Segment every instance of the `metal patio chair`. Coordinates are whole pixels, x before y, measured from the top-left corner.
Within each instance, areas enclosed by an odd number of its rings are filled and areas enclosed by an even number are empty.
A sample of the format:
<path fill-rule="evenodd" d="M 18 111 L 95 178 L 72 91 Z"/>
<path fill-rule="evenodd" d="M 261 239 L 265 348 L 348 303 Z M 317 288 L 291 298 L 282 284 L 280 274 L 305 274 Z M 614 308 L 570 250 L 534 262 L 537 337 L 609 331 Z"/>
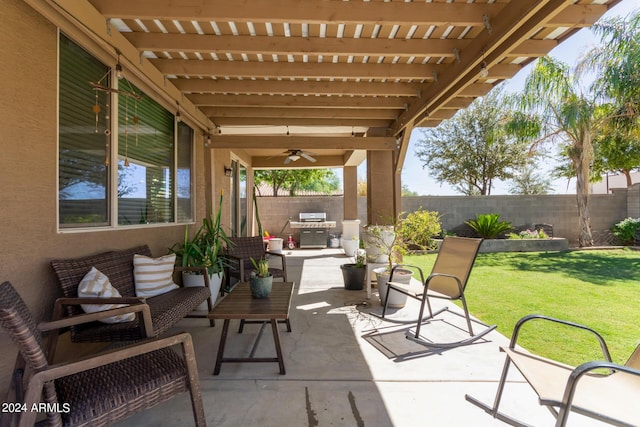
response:
<path fill-rule="evenodd" d="M 6 401 L 26 410 L 16 412 L 18 426 L 34 426 L 38 412 L 31 409 L 45 407 L 47 425 L 63 426 L 87 425 L 96 426 L 109 425 L 136 413 L 157 405 L 182 392 L 189 391 L 195 425 L 200 426 L 206 425 L 192 340 L 189 334 L 181 333 L 163 338 L 156 338 L 98 353 L 85 357 L 52 365 L 46 356 L 40 331 L 48 331 L 69 326 L 78 319 L 70 318 L 36 325 L 25 303 L 9 282 L 4 282 L 0 287 L 0 324 L 17 345 L 19 350 Z M 3 413 L 0 417 L 0 427 L 12 425 L 12 413 Z M 179 344 L 181 352 L 174 350 Z"/>
<path fill-rule="evenodd" d="M 394 267 L 388 284 L 384 307 L 382 313 L 382 319 L 386 314 L 390 292 L 400 292 L 421 302 L 415 333 L 407 332 L 407 338 L 429 347 L 444 348 L 450 348 L 473 343 L 495 329 L 496 325 L 489 326 L 470 317 L 464 293 L 473 266 L 483 239 L 446 236 L 441 245 L 435 263 L 429 276 L 425 279 L 422 269 L 416 266 L 408 265 L 398 265 Z M 450 300 L 460 300 L 463 306 L 469 337 L 461 340 L 449 342 L 434 342 L 426 340 L 420 336 L 422 324 L 425 320 L 429 321 L 445 311 L 459 315 L 445 307 L 433 313 L 429 298 L 434 298 Z M 405 286 L 392 281 L 394 269 L 410 267 L 418 270 L 423 287 L 422 291 L 418 293 L 413 292 Z M 472 322 L 481 325 L 483 329 L 479 333 L 474 333 Z M 425 305 L 430 315 L 424 318 Z"/>
<path fill-rule="evenodd" d="M 574 412 L 617 426 L 636 426 L 640 425 L 640 353 L 639 344 L 625 365 L 612 364 L 607 346 L 603 338 L 593 329 L 575 323 L 540 315 L 530 315 L 524 317 L 517 322 L 508 348 L 501 348 L 506 354 L 506 359 L 493 406 L 488 405 L 469 395 L 465 395 L 467 400 L 501 421 L 516 426 L 523 426 L 527 425 L 499 411 L 499 407 L 503 393 L 510 365 L 514 364 L 539 397 L 539 403 L 549 409 L 556 419 L 556 427 L 566 426 L 569 413 Z M 575 367 L 530 353 L 516 346 L 520 329 L 534 319 L 583 330 L 594 335 L 601 348 L 603 361 L 589 361 Z"/>

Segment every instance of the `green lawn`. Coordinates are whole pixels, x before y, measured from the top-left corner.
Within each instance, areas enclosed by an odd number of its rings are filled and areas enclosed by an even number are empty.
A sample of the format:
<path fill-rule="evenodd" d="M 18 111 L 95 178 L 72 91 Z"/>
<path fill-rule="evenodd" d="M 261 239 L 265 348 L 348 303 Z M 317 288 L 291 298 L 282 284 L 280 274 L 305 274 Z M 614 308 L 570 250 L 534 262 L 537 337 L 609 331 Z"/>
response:
<path fill-rule="evenodd" d="M 623 364 L 640 340 L 640 252 L 629 250 L 603 250 L 599 251 L 576 251 L 557 253 L 503 253 L 479 254 L 465 293 L 470 312 L 485 322 L 498 325 L 498 331 L 510 338 L 515 324 L 523 315 L 538 313 L 568 320 L 594 328 L 606 339 L 613 361 Z M 598 357 L 598 345 L 583 333 L 576 334 L 566 328 L 547 327 L 540 322 L 535 322 L 534 328 L 527 329 L 533 333 L 522 333 L 518 342 L 531 351 L 575 365 Z M 426 277 L 431 270 L 436 254 L 423 255 L 406 255 L 404 262 L 422 267 Z"/>

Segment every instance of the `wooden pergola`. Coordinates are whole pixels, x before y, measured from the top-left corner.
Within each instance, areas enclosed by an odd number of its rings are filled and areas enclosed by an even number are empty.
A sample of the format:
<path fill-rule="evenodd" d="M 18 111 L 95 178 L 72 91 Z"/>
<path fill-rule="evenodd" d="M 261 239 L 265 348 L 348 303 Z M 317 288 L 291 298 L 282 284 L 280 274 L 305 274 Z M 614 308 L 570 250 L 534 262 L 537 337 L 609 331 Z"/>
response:
<path fill-rule="evenodd" d="M 515 75 L 524 65 L 545 54 L 578 29 L 592 24 L 619 0 L 370 0 L 265 0 L 223 1 L 199 0 L 58 0 L 48 3 L 81 21 L 89 31 L 108 33 L 115 60 L 124 66 L 125 71 L 143 75 L 173 99 L 176 109 L 197 123 L 212 149 L 241 150 L 250 156 L 252 168 L 317 167 L 345 167 L 345 186 L 355 186 L 355 167 L 367 157 L 370 183 L 375 182 L 377 195 L 388 200 L 391 195 L 399 203 L 399 178 L 413 127 L 434 127 L 502 81 Z M 284 164 L 287 149 L 311 151 L 317 161 L 313 164 L 304 158 Z"/>

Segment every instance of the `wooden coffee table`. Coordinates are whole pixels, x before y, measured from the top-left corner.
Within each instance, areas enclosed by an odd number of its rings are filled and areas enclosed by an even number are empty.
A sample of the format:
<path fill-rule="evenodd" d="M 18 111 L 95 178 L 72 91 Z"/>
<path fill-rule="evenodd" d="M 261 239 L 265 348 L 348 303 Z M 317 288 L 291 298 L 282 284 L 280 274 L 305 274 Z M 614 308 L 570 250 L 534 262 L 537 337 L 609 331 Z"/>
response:
<path fill-rule="evenodd" d="M 234 288 L 207 316 L 211 319 L 220 319 L 224 320 L 213 376 L 219 374 L 222 363 L 229 362 L 239 363 L 248 362 L 278 362 L 281 375 L 286 374 L 277 325 L 278 320 L 287 320 L 289 316 L 290 304 L 294 286 L 294 282 L 274 282 L 270 296 L 263 299 L 256 299 L 251 296 L 250 288 L 248 283 L 239 283 Z M 251 320 L 263 320 L 264 323 L 255 341 L 249 357 L 240 358 L 236 357 L 224 357 L 225 346 L 228 333 L 230 319 Z M 266 322 L 271 323 L 277 358 L 257 358 L 253 356 Z"/>

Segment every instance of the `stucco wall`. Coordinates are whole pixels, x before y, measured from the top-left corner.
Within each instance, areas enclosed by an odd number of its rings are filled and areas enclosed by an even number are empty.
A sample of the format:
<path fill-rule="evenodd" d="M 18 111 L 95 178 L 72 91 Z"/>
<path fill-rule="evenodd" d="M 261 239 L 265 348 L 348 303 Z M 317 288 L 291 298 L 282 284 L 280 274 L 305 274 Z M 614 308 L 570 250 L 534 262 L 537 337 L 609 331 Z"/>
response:
<path fill-rule="evenodd" d="M 402 202 L 402 212 L 410 212 L 421 209 L 439 212 L 442 216 L 442 227 L 449 230 L 480 214 L 499 213 L 502 220 L 509 221 L 515 226 L 527 224 L 546 223 L 553 225 L 554 236 L 567 238 L 571 244 L 576 244 L 578 235 L 577 204 L 575 195 L 517 196 L 433 196 L 403 197 Z M 264 197 L 258 198 L 259 213 L 263 228 L 273 234 L 279 234 L 288 217 L 296 221 L 300 212 L 327 212 L 328 219 L 337 221 L 337 227 L 329 232 L 338 234 L 342 232 L 343 209 L 343 199 L 340 195 L 330 197 Z M 610 229 L 613 224 L 629 216 L 638 217 L 638 200 L 640 200 L 640 183 L 628 189 L 616 189 L 613 194 L 590 195 L 590 206 L 592 229 L 596 235 Z M 366 197 L 358 197 L 358 217 L 362 225 L 366 225 Z M 290 232 L 298 241 L 300 232 L 287 226 L 281 236 L 286 238 Z"/>
<path fill-rule="evenodd" d="M 57 231 L 56 203 L 57 193 L 57 29 L 20 0 L 3 0 L 0 9 L 0 53 L 3 59 L 0 63 L 0 149 L 0 233 L 2 240 L 0 251 L 0 281 L 10 281 L 22 296 L 38 321 L 50 319 L 53 302 L 60 293 L 49 264 L 50 259 L 80 256 L 147 243 L 155 256 L 167 253 L 167 248 L 184 237 L 184 226 L 167 226 L 74 233 L 61 233 Z M 204 150 L 200 133 L 196 131 L 196 183 L 197 219 L 199 223 L 205 212 L 205 177 Z M 4 393 L 15 358 L 15 348 L 6 335 L 0 332 L 0 393 Z M 229 165 L 229 153 L 222 153 L 220 161 Z M 219 181 L 219 185 L 229 184 L 227 179 Z"/>

